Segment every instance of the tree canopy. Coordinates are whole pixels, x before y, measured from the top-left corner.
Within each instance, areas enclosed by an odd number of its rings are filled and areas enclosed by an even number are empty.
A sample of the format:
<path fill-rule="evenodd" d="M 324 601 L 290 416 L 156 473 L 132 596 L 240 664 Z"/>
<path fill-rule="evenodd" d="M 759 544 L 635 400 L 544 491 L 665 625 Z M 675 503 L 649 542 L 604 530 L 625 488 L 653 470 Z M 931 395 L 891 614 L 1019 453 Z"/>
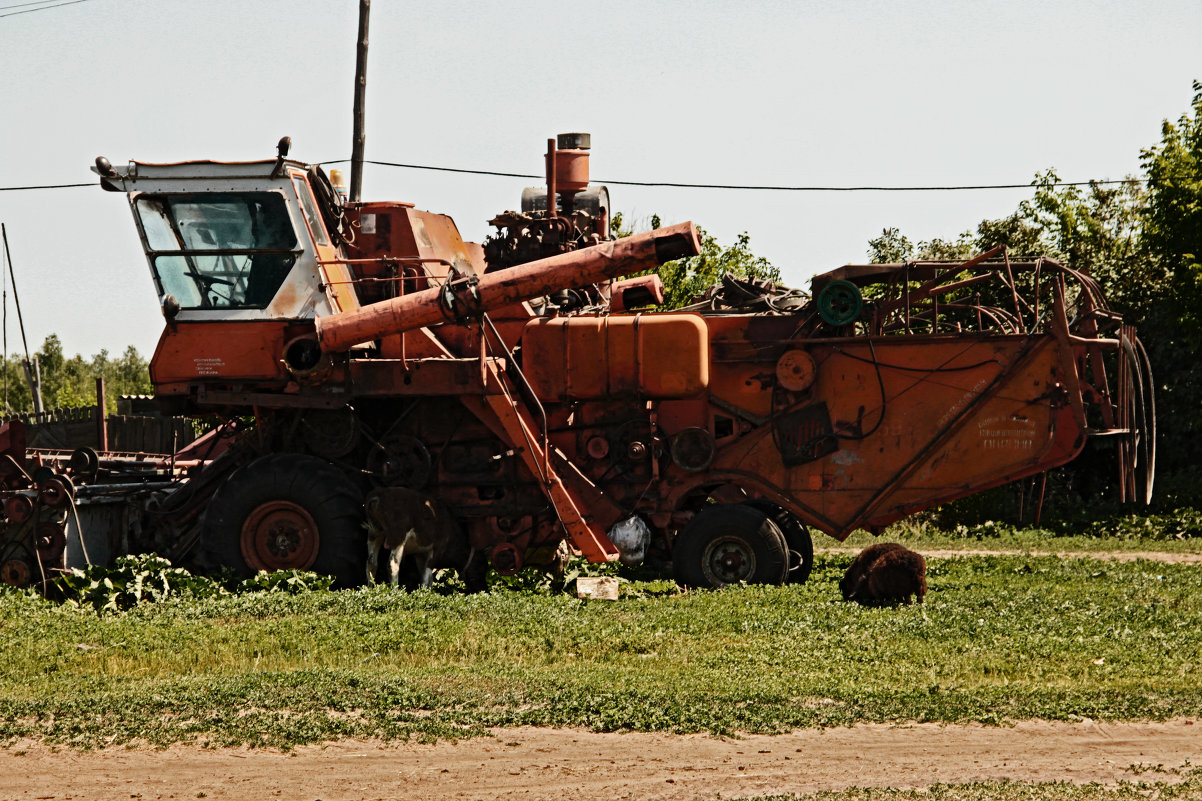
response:
<path fill-rule="evenodd" d="M 768 259 L 752 254 L 749 234 L 745 232 L 739 234 L 734 244 L 722 246 L 714 236 L 698 226 L 701 242 L 701 252 L 696 256 L 664 263 L 656 270 L 664 284 L 664 309 L 673 309 L 688 305 L 708 288 L 718 282 L 724 274 L 730 273 L 740 278 L 753 278 L 774 282 L 780 282 L 780 272 Z M 634 225 L 628 226 L 622 214 L 618 212 L 611 218 L 611 228 L 619 236 L 628 236 L 637 229 Z M 661 218 L 653 213 L 647 223 L 652 231 L 661 227 Z"/>
<path fill-rule="evenodd" d="M 65 356 L 60 338 L 55 334 L 49 334 L 35 355 L 40 367 L 43 403 L 45 408 L 68 408 L 96 404 L 95 378 L 105 378 L 106 402 L 109 411 L 115 410 L 116 399 L 122 395 L 149 394 L 152 390 L 146 361 L 133 346 L 128 346 L 119 358 L 113 358 L 105 349 L 87 359 L 80 354 Z M 2 371 L 5 414 L 33 411 L 32 394 L 24 372 L 22 355 L 10 355 Z"/>

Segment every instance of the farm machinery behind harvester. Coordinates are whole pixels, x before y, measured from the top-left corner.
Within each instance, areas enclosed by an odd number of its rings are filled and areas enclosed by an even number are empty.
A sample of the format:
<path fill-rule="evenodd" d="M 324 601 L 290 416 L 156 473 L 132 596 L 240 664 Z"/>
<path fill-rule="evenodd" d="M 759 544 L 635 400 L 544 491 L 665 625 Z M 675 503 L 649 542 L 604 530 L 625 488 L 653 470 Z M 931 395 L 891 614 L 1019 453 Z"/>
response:
<path fill-rule="evenodd" d="M 27 454 L 10 427 L 5 441 L 2 576 L 21 584 L 53 569 L 134 549 L 238 572 L 302 567 L 334 575 L 341 586 L 363 583 L 391 562 L 391 574 L 421 579 L 411 567 L 458 567 L 474 583 L 489 565 L 501 573 L 554 564 L 568 548 L 591 560 L 671 562 L 678 581 L 697 586 L 806 580 L 812 561 L 811 528 L 841 540 L 858 528 L 876 530 L 910 513 L 1054 468 L 1075 458 L 1089 436 L 1117 437 L 1122 492 L 1128 500 L 1150 498 L 1155 453 L 1151 371 L 1142 347 L 1090 277 L 1046 259 L 1014 263 L 1000 247 L 965 262 L 847 266 L 813 278 L 813 295 L 729 276 L 686 309 L 655 311 L 663 291 L 655 267 L 699 252 L 691 222 L 618 239 L 610 231 L 608 190 L 588 182 L 589 136 L 569 133 L 547 143 L 547 186 L 524 190 L 520 211 L 503 212 L 483 245 L 463 241 L 450 217 L 398 202 L 346 202 L 321 168 L 289 159 L 283 139 L 278 159 L 244 163 L 96 164 L 103 189 L 126 192 L 167 323 L 149 368 L 163 410 L 223 422 L 184 453 L 129 471 L 114 470 L 105 454 Z M 365 528 L 365 499 L 388 512 Z"/>

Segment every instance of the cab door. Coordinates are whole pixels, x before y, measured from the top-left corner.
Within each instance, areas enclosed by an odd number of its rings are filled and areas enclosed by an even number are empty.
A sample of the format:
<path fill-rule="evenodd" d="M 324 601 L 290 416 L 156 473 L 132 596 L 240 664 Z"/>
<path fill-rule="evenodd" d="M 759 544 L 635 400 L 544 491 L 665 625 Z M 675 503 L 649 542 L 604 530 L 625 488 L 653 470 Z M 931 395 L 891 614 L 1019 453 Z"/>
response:
<path fill-rule="evenodd" d="M 342 260 L 325 227 L 306 174 L 298 170 L 289 170 L 289 174 L 301 208 L 307 229 L 317 255 L 317 266 L 330 306 L 335 314 L 359 309 L 360 305 L 353 283 L 354 277 L 349 266 Z"/>

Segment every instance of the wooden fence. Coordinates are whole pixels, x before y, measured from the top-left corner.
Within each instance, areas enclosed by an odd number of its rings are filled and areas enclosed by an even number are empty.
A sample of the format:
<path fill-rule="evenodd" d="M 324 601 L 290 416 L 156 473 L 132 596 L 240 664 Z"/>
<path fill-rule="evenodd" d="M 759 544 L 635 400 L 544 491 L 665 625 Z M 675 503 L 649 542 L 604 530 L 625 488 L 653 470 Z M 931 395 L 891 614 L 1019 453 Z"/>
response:
<path fill-rule="evenodd" d="M 122 403 L 124 397 L 118 404 L 119 410 L 140 413 L 108 414 L 107 419 L 108 451 L 169 454 L 192 442 L 196 435 L 189 419 L 164 417 L 140 403 Z M 81 447 L 101 448 L 97 409 L 94 405 L 86 407 L 48 410 L 40 414 L 28 413 L 14 415 L 8 418 L 23 421 L 27 426 L 27 447 L 56 450 L 72 450 Z"/>

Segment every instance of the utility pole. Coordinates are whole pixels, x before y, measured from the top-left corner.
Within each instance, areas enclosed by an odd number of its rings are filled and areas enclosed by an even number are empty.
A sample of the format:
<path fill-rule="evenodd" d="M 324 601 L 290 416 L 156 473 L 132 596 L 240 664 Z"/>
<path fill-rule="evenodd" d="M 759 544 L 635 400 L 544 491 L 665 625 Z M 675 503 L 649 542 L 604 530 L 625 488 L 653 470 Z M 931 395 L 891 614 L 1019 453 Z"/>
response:
<path fill-rule="evenodd" d="M 108 451 L 109 447 L 108 436 L 106 394 L 106 386 L 104 376 L 98 376 L 95 380 L 97 398 L 96 407 L 96 417 L 98 449 L 103 452 Z"/>
<path fill-rule="evenodd" d="M 40 367 L 36 358 L 31 361 L 28 348 L 13 267 L 7 238 L 6 227 L 0 223 L 0 236 L 3 240 L 4 252 L 8 267 L 8 273 L 14 296 L 25 354 L 24 371 L 31 390 L 32 399 L 35 413 L 39 415 L 43 412 L 41 389 Z"/>
<path fill-rule="evenodd" d="M 12 411 L 9 403 L 7 357 L 7 309 L 8 275 L 6 270 L 0 269 L 0 281 L 3 285 L 2 300 L 0 300 L 0 312 L 2 332 L 2 352 L 3 368 L 3 414 L 7 415 Z M 5 247 L 5 264 L 8 264 L 8 254 L 6 230 L 2 230 Z"/>
<path fill-rule="evenodd" d="M 365 146 L 365 104 L 370 0 L 360 0 L 356 68 L 353 108 L 353 139 L 349 196 L 350 202 L 359 202 L 361 198 L 362 174 Z"/>

